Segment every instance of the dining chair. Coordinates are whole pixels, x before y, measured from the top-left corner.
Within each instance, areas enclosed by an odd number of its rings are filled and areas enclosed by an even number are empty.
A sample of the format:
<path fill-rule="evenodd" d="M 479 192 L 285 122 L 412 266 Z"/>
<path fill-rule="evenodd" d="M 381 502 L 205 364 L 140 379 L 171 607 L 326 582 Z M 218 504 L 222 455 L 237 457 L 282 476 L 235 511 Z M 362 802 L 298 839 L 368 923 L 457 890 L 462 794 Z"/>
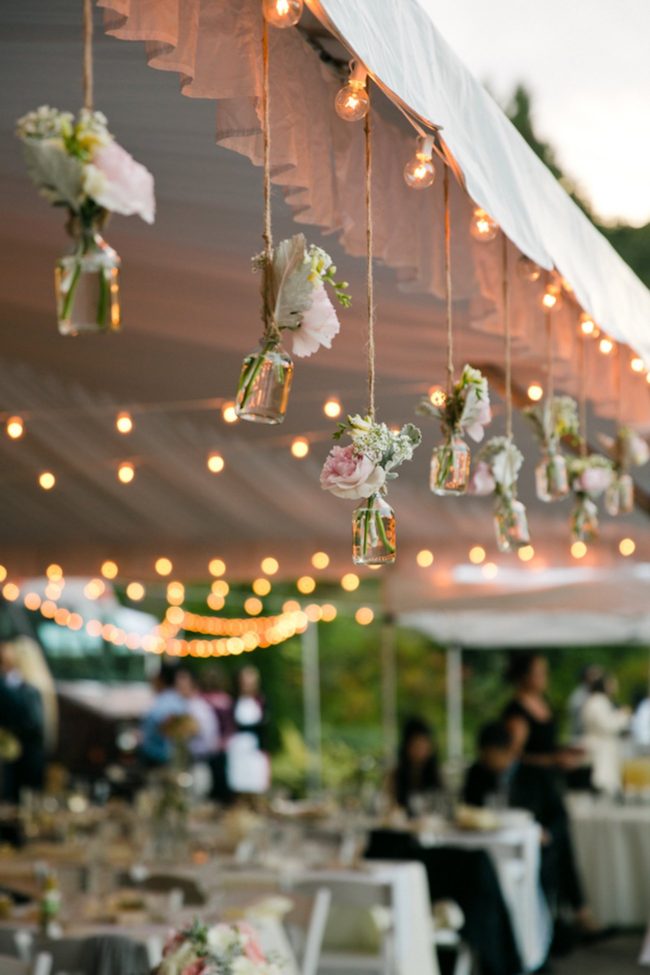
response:
<path fill-rule="evenodd" d="M 1 975 L 51 975 L 52 971 L 52 958 L 50 954 L 46 953 L 41 953 L 31 962 L 12 956 L 0 955 L 0 971 Z"/>

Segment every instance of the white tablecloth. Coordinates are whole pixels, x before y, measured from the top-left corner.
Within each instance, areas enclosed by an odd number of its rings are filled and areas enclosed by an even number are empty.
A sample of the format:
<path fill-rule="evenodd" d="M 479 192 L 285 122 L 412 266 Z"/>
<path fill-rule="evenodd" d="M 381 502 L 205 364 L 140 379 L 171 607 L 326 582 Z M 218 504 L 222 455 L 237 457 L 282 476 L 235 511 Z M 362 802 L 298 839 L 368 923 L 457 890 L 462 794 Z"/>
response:
<path fill-rule="evenodd" d="M 578 864 L 587 900 L 599 923 L 626 926 L 647 925 L 650 920 L 650 807 L 641 805 L 621 805 L 610 801 L 575 795 L 568 803 Z"/>

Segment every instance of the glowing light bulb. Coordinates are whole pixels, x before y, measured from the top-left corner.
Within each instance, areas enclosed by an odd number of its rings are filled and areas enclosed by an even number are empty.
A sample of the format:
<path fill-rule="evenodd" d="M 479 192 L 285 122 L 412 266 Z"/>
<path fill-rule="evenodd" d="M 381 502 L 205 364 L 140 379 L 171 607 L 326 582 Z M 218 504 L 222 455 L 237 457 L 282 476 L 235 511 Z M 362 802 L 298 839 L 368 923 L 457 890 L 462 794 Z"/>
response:
<path fill-rule="evenodd" d="M 444 407 L 446 400 L 446 393 L 442 387 L 438 385 L 430 386 L 428 393 L 431 404 L 438 408 Z"/>
<path fill-rule="evenodd" d="M 485 549 L 481 546 L 473 546 L 469 551 L 468 556 L 471 563 L 476 565 L 480 564 L 484 561 L 486 557 L 486 553 Z"/>
<path fill-rule="evenodd" d="M 538 383 L 532 383 L 528 386 L 527 393 L 528 397 L 531 401 L 536 402 L 542 399 L 544 392 L 543 387 Z"/>
<path fill-rule="evenodd" d="M 216 577 L 219 577 L 225 574 L 226 570 L 226 565 L 223 559 L 215 558 L 209 561 L 208 567 L 210 574 Z"/>
<path fill-rule="evenodd" d="M 225 422 L 231 424 L 238 421 L 238 417 L 236 412 L 234 403 L 230 401 L 223 404 L 222 409 L 222 417 Z"/>
<path fill-rule="evenodd" d="M 335 101 L 335 109 L 338 116 L 345 121 L 353 122 L 361 120 L 367 115 L 369 108 L 369 100 L 365 84 L 365 78 L 362 82 L 351 78 L 337 93 Z"/>
<path fill-rule="evenodd" d="M 341 580 L 341 587 L 346 591 L 350 592 L 354 591 L 358 588 L 360 581 L 358 576 L 354 573 L 346 573 Z"/>
<path fill-rule="evenodd" d="M 63 568 L 59 564 L 53 563 L 47 566 L 46 573 L 45 573 L 47 578 L 52 582 L 56 582 L 60 581 L 63 577 Z"/>
<path fill-rule="evenodd" d="M 535 552 L 533 546 L 527 545 L 518 549 L 517 554 L 519 558 L 522 562 L 526 562 L 531 561 L 534 557 Z"/>
<path fill-rule="evenodd" d="M 55 487 L 56 481 L 56 477 L 52 472 L 46 471 L 40 474 L 38 480 L 40 487 L 44 490 L 48 491 Z"/>
<path fill-rule="evenodd" d="M 541 267 L 530 258 L 522 254 L 517 261 L 516 270 L 519 279 L 530 282 L 535 282 L 540 278 L 542 271 Z"/>
<path fill-rule="evenodd" d="M 368 607 L 359 607 L 355 614 L 355 619 L 358 624 L 363 625 L 369 625 L 374 619 L 374 613 L 372 609 Z"/>
<path fill-rule="evenodd" d="M 491 562 L 486 562 L 482 567 L 481 571 L 485 578 L 490 580 L 495 578 L 498 574 L 498 567 L 495 563 Z"/>
<path fill-rule="evenodd" d="M 342 413 L 342 407 L 340 401 L 334 397 L 330 397 L 325 403 L 323 407 L 324 414 L 329 418 L 335 419 Z"/>
<path fill-rule="evenodd" d="M 619 544 L 619 550 L 621 555 L 625 557 L 631 556 L 636 550 L 636 545 L 633 539 L 629 538 L 623 538 Z"/>
<path fill-rule="evenodd" d="M 263 607 L 261 600 L 255 597 L 248 597 L 244 603 L 244 608 L 247 614 L 253 616 L 259 615 L 262 611 Z"/>
<path fill-rule="evenodd" d="M 108 560 L 101 565 L 100 571 L 103 577 L 107 579 L 113 579 L 117 577 L 118 571 L 118 566 L 114 561 Z"/>
<path fill-rule="evenodd" d="M 418 138 L 416 153 L 406 164 L 403 172 L 405 183 L 412 189 L 423 189 L 432 185 L 435 179 L 435 169 L 432 158 L 433 148 L 433 137 L 428 136 Z"/>
<path fill-rule="evenodd" d="M 208 607 L 216 611 L 220 610 L 224 607 L 225 603 L 225 598 L 214 593 L 210 593 L 207 597 L 206 602 Z"/>
<path fill-rule="evenodd" d="M 172 562 L 168 558 L 164 557 L 159 557 L 156 561 L 154 566 L 156 573 L 162 576 L 166 576 L 170 575 L 173 567 Z"/>
<path fill-rule="evenodd" d="M 273 557 L 266 557 L 261 561 L 260 566 L 263 572 L 267 575 L 273 575 L 277 572 L 279 568 L 279 564 L 277 560 Z"/>
<path fill-rule="evenodd" d="M 211 586 L 211 590 L 214 595 L 225 598 L 230 592 L 230 587 L 227 581 L 220 579 L 213 582 Z"/>
<path fill-rule="evenodd" d="M 597 326 L 591 317 L 585 313 L 583 313 L 580 318 L 580 326 L 579 326 L 581 334 L 587 336 L 593 336 L 597 331 Z"/>
<path fill-rule="evenodd" d="M 130 582 L 126 588 L 126 596 L 132 601 L 139 601 L 143 599 L 145 594 L 145 588 L 140 582 Z"/>
<path fill-rule="evenodd" d="M 310 576 L 302 576 L 296 581 L 296 586 L 302 594 L 310 594 L 316 589 L 316 581 Z"/>
<path fill-rule="evenodd" d="M 630 367 L 634 373 L 641 373 L 645 371 L 645 365 L 644 360 L 637 356 L 634 356 L 630 361 Z"/>
<path fill-rule="evenodd" d="M 432 565 L 434 561 L 434 556 L 432 552 L 427 549 L 423 549 L 417 553 L 416 557 L 416 561 L 419 566 L 424 568 Z"/>
<path fill-rule="evenodd" d="M 561 288 L 557 285 L 553 284 L 549 284 L 543 293 L 541 299 L 541 303 L 543 308 L 549 311 L 558 311 L 562 306 Z"/>
<path fill-rule="evenodd" d="M 302 459 L 308 455 L 309 451 L 309 443 L 307 439 L 303 437 L 297 437 L 292 441 L 291 448 L 291 452 L 293 456 L 299 459 Z"/>
<path fill-rule="evenodd" d="M 609 355 L 613 351 L 614 347 L 614 343 L 611 339 L 605 336 L 599 341 L 599 348 L 600 352 L 604 355 Z"/>
<path fill-rule="evenodd" d="M 171 581 L 167 587 L 166 594 L 167 602 L 172 605 L 181 605 L 185 598 L 185 587 L 180 581 Z"/>
<path fill-rule="evenodd" d="M 115 425 L 118 432 L 124 435 L 127 435 L 132 432 L 134 425 L 131 415 L 127 412 L 120 412 L 117 417 Z"/>
<path fill-rule="evenodd" d="M 263 0 L 263 14 L 267 22 L 272 26 L 282 29 L 296 25 L 300 19 L 303 8 L 303 0 Z"/>
<path fill-rule="evenodd" d="M 583 558 L 587 553 L 587 545 L 582 541 L 576 541 L 572 543 L 570 550 L 572 557 L 578 560 Z"/>
<path fill-rule="evenodd" d="M 217 452 L 213 452 L 208 455 L 207 462 L 207 466 L 210 472 L 215 473 L 220 473 L 225 468 L 225 462 L 221 454 Z"/>
<path fill-rule="evenodd" d="M 337 614 L 337 610 L 335 606 L 331 604 L 323 604 L 321 607 L 321 617 L 324 622 L 332 622 L 336 618 Z"/>
<path fill-rule="evenodd" d="M 12 416 L 7 420 L 6 427 L 6 432 L 9 438 L 16 440 L 23 436 L 24 430 L 24 422 L 20 416 Z"/>
<path fill-rule="evenodd" d="M 117 475 L 121 483 L 126 484 L 131 483 L 135 477 L 135 468 L 133 464 L 129 462 L 124 462 L 119 465 Z"/>
<path fill-rule="evenodd" d="M 311 559 L 311 563 L 314 568 L 319 569 L 326 569 L 330 562 L 330 558 L 328 554 L 324 552 L 319 551 L 314 554 Z"/>
<path fill-rule="evenodd" d="M 258 578 L 253 581 L 252 588 L 256 596 L 267 596 L 271 591 L 272 587 L 270 581 L 265 578 Z"/>
<path fill-rule="evenodd" d="M 495 220 L 482 208 L 476 208 L 473 213 L 470 225 L 470 232 L 473 238 L 481 242 L 488 242 L 493 240 L 498 233 L 499 227 Z"/>
<path fill-rule="evenodd" d="M 646 375 L 646 381 L 649 385 L 650 383 L 650 370 Z"/>

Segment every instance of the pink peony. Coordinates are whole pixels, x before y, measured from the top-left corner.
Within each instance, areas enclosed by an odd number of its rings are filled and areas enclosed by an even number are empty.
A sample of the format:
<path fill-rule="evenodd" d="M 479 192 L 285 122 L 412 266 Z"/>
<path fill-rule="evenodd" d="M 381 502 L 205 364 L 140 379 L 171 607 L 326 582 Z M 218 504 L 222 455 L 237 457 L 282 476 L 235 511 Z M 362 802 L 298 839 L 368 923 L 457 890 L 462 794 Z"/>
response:
<path fill-rule="evenodd" d="M 333 306 L 322 282 L 318 282 L 313 290 L 313 295 L 311 304 L 305 312 L 300 326 L 292 332 L 293 338 L 293 354 L 298 357 L 307 357 L 318 351 L 320 345 L 330 349 L 332 341 L 340 329 L 340 324 Z"/>
<path fill-rule="evenodd" d="M 154 182 L 151 173 L 142 165 L 136 162 L 130 154 L 114 141 L 98 149 L 93 158 L 93 165 L 99 172 L 100 178 L 93 181 L 93 190 L 91 194 L 96 203 L 110 211 L 125 215 L 139 214 L 147 223 L 153 223 L 155 214 Z"/>
<path fill-rule="evenodd" d="M 385 471 L 376 465 L 366 456 L 358 452 L 353 443 L 344 447 L 334 446 L 326 459 L 321 473 L 320 482 L 322 488 L 341 498 L 348 499 L 367 498 L 379 491 L 385 482 Z"/>
<path fill-rule="evenodd" d="M 265 964 L 266 960 L 258 942 L 256 934 L 252 926 L 244 922 L 237 924 L 239 932 L 244 936 L 245 942 L 245 956 L 252 962 L 256 964 Z"/>
<path fill-rule="evenodd" d="M 488 464 L 483 461 L 479 461 L 473 473 L 469 487 L 469 493 L 480 496 L 484 496 L 492 494 L 496 487 L 496 483 Z"/>
<path fill-rule="evenodd" d="M 578 491 L 582 491 L 588 494 L 598 496 L 609 487 L 613 476 L 611 469 L 603 467 L 588 467 L 577 477 L 575 486 Z"/>

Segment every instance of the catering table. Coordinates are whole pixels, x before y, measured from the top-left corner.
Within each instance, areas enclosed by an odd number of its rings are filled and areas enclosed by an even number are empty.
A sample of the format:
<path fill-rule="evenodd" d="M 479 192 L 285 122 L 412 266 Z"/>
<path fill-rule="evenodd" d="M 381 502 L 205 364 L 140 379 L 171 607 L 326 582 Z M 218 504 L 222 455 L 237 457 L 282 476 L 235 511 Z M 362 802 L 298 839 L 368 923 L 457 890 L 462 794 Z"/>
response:
<path fill-rule="evenodd" d="M 646 926 L 650 919 L 650 806 L 641 804 L 622 804 L 605 799 L 574 795 L 569 798 L 569 808 L 572 830 L 579 868 L 585 889 L 586 899 L 599 923 L 625 926 Z"/>

